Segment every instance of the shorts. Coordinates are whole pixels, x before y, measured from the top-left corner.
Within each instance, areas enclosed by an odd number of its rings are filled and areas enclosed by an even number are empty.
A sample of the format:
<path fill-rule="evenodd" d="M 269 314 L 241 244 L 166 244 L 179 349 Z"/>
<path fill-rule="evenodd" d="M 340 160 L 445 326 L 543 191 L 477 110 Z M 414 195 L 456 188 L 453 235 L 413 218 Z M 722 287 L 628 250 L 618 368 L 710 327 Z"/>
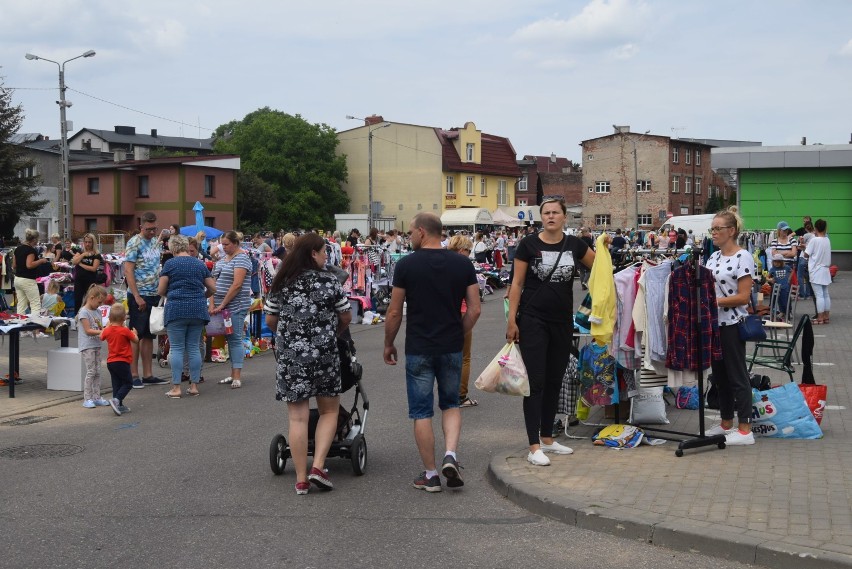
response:
<path fill-rule="evenodd" d="M 156 337 L 151 333 L 149 321 L 150 315 L 150 307 L 159 305 L 160 297 L 156 295 L 151 296 L 141 295 L 146 305 L 146 309 L 142 312 L 139 311 L 138 306 L 133 295 L 128 294 L 127 299 L 128 303 L 129 323 L 131 329 L 135 329 L 140 339 L 152 339 Z"/>
<path fill-rule="evenodd" d="M 406 354 L 406 381 L 409 409 L 409 418 L 414 420 L 430 418 L 434 415 L 434 385 L 437 380 L 439 398 L 438 403 L 441 410 L 459 407 L 459 395 L 462 365 L 462 351 L 453 353 L 432 355 L 414 355 Z"/>

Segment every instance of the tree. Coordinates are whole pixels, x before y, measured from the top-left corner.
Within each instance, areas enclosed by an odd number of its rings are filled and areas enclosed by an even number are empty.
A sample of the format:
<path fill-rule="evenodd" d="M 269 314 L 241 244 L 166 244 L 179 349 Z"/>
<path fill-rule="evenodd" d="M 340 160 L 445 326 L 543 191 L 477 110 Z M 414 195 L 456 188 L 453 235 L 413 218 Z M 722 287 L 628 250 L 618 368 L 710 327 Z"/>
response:
<path fill-rule="evenodd" d="M 12 106 L 12 92 L 5 88 L 0 77 L 0 233 L 5 237 L 12 237 L 13 229 L 22 216 L 36 215 L 49 201 L 38 199 L 38 187 L 41 178 L 34 174 L 36 162 L 27 157 L 22 147 L 11 142 L 12 136 L 18 132 L 24 117 L 21 105 Z"/>
<path fill-rule="evenodd" d="M 241 175 L 238 179 L 238 204 L 240 197 L 251 202 L 241 210 L 240 222 L 252 223 L 275 228 L 325 228 L 333 226 L 333 214 L 348 211 L 349 199 L 341 187 L 347 176 L 345 157 L 334 154 L 338 141 L 335 131 L 325 124 L 310 124 L 298 115 L 291 115 L 265 107 L 246 115 L 241 121 L 232 121 L 216 129 L 214 147 L 217 153 L 241 155 Z"/>

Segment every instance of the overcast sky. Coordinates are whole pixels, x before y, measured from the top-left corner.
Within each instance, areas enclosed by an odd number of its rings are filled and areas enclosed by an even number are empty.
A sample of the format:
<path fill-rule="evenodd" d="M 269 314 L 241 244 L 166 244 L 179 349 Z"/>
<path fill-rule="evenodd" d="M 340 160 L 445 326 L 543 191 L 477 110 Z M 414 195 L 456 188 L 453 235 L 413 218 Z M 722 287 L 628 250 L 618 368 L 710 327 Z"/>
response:
<path fill-rule="evenodd" d="M 803 135 L 809 143 L 846 144 L 852 133 L 852 3 L 847 0 L 635 0 L 315 0 L 311 2 L 244 0 L 153 0 L 122 2 L 95 0 L 0 0 L 0 73 L 27 115 L 21 130 L 59 137 L 57 66 L 49 62 L 25 60 L 25 52 L 60 61 L 94 48 L 96 57 L 76 60 L 66 65 L 67 98 L 74 103 L 67 113 L 75 129 L 134 125 L 140 133 L 155 128 L 162 134 L 206 137 L 220 125 L 266 105 L 342 131 L 359 125 L 344 116 L 382 115 L 388 121 L 451 128 L 472 120 L 481 131 L 508 137 L 519 156 L 556 154 L 580 161 L 579 141 L 611 133 L 613 123 L 664 136 L 763 141 L 764 145 L 798 144 Z"/>

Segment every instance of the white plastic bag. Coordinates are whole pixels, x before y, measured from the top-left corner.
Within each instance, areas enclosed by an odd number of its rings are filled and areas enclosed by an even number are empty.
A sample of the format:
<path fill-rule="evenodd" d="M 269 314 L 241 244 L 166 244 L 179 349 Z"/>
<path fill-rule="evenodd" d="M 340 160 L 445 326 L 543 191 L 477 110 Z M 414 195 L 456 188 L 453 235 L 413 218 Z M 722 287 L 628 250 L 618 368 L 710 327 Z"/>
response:
<path fill-rule="evenodd" d="M 508 395 L 529 396 L 530 391 L 527 373 L 519 350 L 516 343 L 507 343 L 480 375 L 475 382 L 475 386 L 482 391 L 500 393 Z"/>

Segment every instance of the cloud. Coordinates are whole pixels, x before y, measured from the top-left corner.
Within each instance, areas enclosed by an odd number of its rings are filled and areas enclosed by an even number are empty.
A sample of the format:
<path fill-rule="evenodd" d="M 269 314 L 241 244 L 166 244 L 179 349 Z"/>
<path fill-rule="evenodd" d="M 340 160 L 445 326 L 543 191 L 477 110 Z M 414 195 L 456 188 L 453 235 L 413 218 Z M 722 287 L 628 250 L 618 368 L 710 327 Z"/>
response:
<path fill-rule="evenodd" d="M 852 57 L 852 39 L 851 39 L 840 49 L 839 53 L 841 56 L 848 57 Z"/>
<path fill-rule="evenodd" d="M 139 48 L 148 50 L 152 49 L 163 52 L 171 52 L 181 49 L 187 40 L 188 36 L 185 26 L 180 22 L 174 19 L 156 19 L 139 17 L 139 22 L 141 29 L 130 34 L 134 42 Z"/>
<path fill-rule="evenodd" d="M 627 43 L 611 50 L 611 54 L 615 59 L 620 60 L 624 60 L 629 59 L 633 57 L 638 53 L 639 49 L 635 44 L 631 43 Z"/>

